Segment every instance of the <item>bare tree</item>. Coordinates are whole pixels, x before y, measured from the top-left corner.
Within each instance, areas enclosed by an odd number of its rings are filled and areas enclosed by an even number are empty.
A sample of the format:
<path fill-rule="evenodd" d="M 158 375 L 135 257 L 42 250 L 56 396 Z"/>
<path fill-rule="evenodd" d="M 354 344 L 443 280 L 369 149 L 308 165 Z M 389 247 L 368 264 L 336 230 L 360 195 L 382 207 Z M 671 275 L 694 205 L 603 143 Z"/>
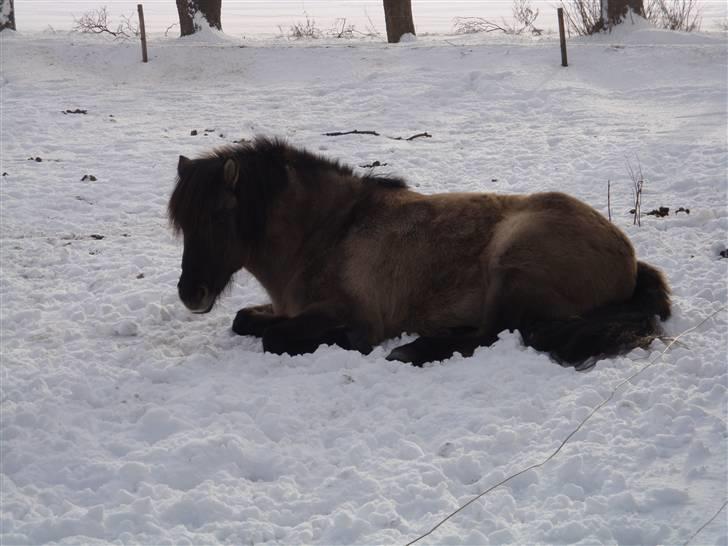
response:
<path fill-rule="evenodd" d="M 16 30 L 14 10 L 14 4 L 13 0 L 0 0 L 0 31 L 7 29 Z"/>
<path fill-rule="evenodd" d="M 206 20 L 210 27 L 221 30 L 221 6 L 222 0 L 176 0 L 180 23 L 181 36 L 185 36 L 193 34 L 202 29 L 201 24 L 201 19 Z"/>
<path fill-rule="evenodd" d="M 409 33 L 414 35 L 415 31 L 412 14 L 411 0 L 383 0 L 388 43 L 398 43 L 403 35 Z"/>

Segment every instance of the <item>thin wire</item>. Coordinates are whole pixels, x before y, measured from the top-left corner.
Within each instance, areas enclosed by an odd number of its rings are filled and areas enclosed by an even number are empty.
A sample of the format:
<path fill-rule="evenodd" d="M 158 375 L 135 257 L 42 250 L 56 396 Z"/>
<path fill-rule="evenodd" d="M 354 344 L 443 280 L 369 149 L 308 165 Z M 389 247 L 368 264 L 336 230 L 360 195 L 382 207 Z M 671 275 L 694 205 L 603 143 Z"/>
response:
<path fill-rule="evenodd" d="M 728 500 L 726 500 L 714 515 L 697 530 L 682 546 L 686 546 L 704 529 L 717 518 L 718 515 L 725 509 L 728 504 Z"/>
<path fill-rule="evenodd" d="M 594 414 L 611 401 L 620 388 L 651 367 L 664 356 L 667 351 L 683 336 L 694 331 L 722 311 L 727 310 L 728 306 L 723 306 L 706 317 L 696 325 L 683 331 L 670 342 L 660 354 L 637 371 L 618 384 L 605 399 L 592 410 L 546 459 L 538 463 L 534 464 L 511 475 L 482 492 L 449 514 L 428 531 L 405 545 L 410 546 L 433 533 L 446 522 L 473 503 L 497 488 L 509 482 L 515 478 L 531 470 L 541 467 L 554 458 L 591 418 Z"/>

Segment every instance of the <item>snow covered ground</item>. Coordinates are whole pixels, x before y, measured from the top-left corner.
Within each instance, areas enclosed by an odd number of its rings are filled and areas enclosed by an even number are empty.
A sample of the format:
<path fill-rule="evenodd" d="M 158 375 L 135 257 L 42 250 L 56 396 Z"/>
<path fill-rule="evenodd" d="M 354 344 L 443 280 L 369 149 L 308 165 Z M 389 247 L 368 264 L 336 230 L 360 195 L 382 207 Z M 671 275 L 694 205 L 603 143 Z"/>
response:
<path fill-rule="evenodd" d="M 482 491 L 524 468 L 543 461 L 618 384 L 650 362 L 656 362 L 615 394 L 551 460 L 500 487 L 454 516 L 421 543 L 728 544 L 725 510 L 694 537 L 727 497 L 728 311 L 727 260 L 719 257 L 728 244 L 726 108 L 726 35 L 678 34 L 640 27 L 569 43 L 570 67 L 562 69 L 555 40 L 505 40 L 500 37 L 429 37 L 394 46 L 368 41 L 269 42 L 241 43 L 223 38 L 152 40 L 149 64 L 139 63 L 139 45 L 71 35 L 2 35 L 2 99 L 0 216 L 2 544 L 93 543 L 195 544 L 226 543 L 406 544 Z M 230 325 L 236 309 L 265 300 L 260 287 L 245 273 L 210 315 L 188 314 L 175 294 L 182 246 L 168 230 L 165 212 L 179 154 L 191 155 L 262 132 L 358 166 L 380 161 L 377 171 L 404 175 L 419 191 L 570 192 L 606 214 L 609 180 L 612 219 L 630 235 L 641 258 L 665 270 L 674 289 L 674 316 L 665 327 L 674 336 L 716 314 L 661 357 L 665 343 L 602 362 L 585 374 L 563 369 L 507 333 L 492 347 L 419 370 L 383 359 L 396 339 L 366 356 L 329 347 L 298 357 L 263 354 L 259 340 L 231 335 Z M 667 217 L 643 216 L 641 227 L 632 226 L 633 195 L 626 163 L 645 174 L 643 212 L 669 206 Z M 354 129 L 404 137 L 427 130 L 433 136 L 406 142 L 371 136 L 325 137 L 322 133 Z"/>

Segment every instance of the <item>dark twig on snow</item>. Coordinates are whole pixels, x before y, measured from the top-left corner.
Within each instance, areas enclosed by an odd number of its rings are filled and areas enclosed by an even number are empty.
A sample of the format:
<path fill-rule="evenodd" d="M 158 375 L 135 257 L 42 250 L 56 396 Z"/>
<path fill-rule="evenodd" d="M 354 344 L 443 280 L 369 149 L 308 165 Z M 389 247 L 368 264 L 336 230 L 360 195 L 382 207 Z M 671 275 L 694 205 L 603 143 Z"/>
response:
<path fill-rule="evenodd" d="M 644 183 L 644 176 L 642 171 L 641 164 L 638 159 L 638 163 L 637 170 L 634 169 L 629 161 L 627 161 L 627 167 L 628 173 L 633 184 L 633 189 L 635 204 L 633 211 L 630 211 L 634 214 L 633 219 L 633 225 L 641 226 L 641 213 L 642 195 Z"/>
<path fill-rule="evenodd" d="M 373 163 L 369 164 L 360 165 L 361 168 L 367 168 L 372 169 L 376 167 L 388 166 L 388 163 L 383 163 L 377 160 L 376 159 Z"/>
<path fill-rule="evenodd" d="M 387 137 L 396 140 L 402 140 L 411 141 L 415 139 L 423 137 L 428 138 L 432 138 L 432 135 L 426 132 L 422 132 L 411 136 L 407 138 L 399 137 Z"/>
<path fill-rule="evenodd" d="M 334 132 L 324 133 L 324 136 L 332 136 L 330 137 L 349 135 L 353 134 L 360 135 L 385 136 L 387 138 L 394 140 L 398 140 L 411 141 L 415 139 L 424 137 L 427 138 L 432 138 L 432 135 L 426 132 L 418 133 L 409 137 L 394 137 L 383 135 L 375 131 L 365 130 L 364 131 L 358 130 L 351 130 L 353 131 L 338 132 Z"/>
<path fill-rule="evenodd" d="M 612 222 L 611 205 L 611 182 L 612 181 L 608 180 L 607 191 L 607 196 L 608 218 L 611 223 Z"/>
<path fill-rule="evenodd" d="M 381 136 L 380 134 L 375 131 L 366 131 L 368 130 L 362 131 L 358 130 L 354 129 L 356 130 L 341 132 L 333 132 L 325 133 L 324 136 L 342 136 L 352 134 L 362 135 L 366 135 Z"/>

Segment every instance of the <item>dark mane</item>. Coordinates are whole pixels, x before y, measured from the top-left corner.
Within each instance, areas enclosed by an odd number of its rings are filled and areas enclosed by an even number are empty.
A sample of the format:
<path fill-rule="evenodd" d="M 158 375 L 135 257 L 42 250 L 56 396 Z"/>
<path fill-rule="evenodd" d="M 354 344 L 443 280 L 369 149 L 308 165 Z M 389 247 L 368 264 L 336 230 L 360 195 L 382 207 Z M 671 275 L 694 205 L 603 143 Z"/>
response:
<path fill-rule="evenodd" d="M 344 177 L 359 177 L 362 181 L 384 188 L 395 189 L 406 188 L 407 184 L 399 177 L 371 174 L 357 175 L 352 167 L 335 160 L 301 149 L 294 148 L 282 140 L 259 137 L 252 142 L 231 146 L 221 147 L 198 159 L 190 161 L 188 167 L 178 174 L 177 181 L 168 205 L 168 216 L 173 229 L 178 233 L 184 228 L 195 229 L 205 215 L 209 215 L 217 207 L 224 189 L 222 174 L 223 165 L 228 158 L 235 158 L 240 166 L 240 180 L 255 182 L 240 184 L 241 200 L 247 203 L 253 215 L 259 215 L 264 212 L 253 212 L 266 206 L 277 193 L 286 187 L 288 180 L 287 168 L 293 168 L 302 181 L 311 183 L 329 178 L 332 173 Z"/>
<path fill-rule="evenodd" d="M 352 167 L 337 160 L 328 158 L 304 149 L 295 148 L 280 139 L 271 139 L 263 137 L 258 137 L 251 144 L 243 145 L 260 154 L 283 161 L 293 166 L 301 173 L 305 174 L 307 178 L 316 179 L 321 173 L 330 172 L 345 176 L 357 176 L 363 180 L 387 188 L 407 188 L 406 182 L 401 178 L 395 176 L 370 174 L 362 175 L 356 175 Z"/>
<path fill-rule="evenodd" d="M 220 175 L 222 171 L 223 160 L 214 156 L 194 160 L 183 172 L 178 173 L 177 181 L 167 207 L 168 218 L 175 233 L 179 234 L 184 229 L 196 229 L 205 213 L 214 210 L 222 192 L 222 179 Z"/>
<path fill-rule="evenodd" d="M 385 188 L 398 189 L 406 189 L 408 186 L 404 179 L 396 176 L 373 174 L 367 174 L 361 178 L 366 181 Z"/>

